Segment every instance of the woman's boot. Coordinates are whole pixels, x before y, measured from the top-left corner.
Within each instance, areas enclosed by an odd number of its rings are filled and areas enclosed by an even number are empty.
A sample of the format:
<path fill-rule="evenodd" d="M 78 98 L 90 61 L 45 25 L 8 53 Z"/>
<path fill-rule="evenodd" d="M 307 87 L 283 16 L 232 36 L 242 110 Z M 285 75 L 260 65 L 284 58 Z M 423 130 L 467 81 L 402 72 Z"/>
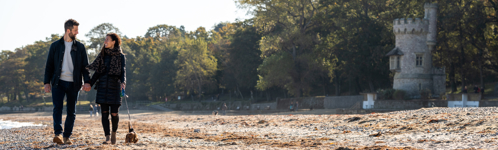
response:
<path fill-rule="evenodd" d="M 111 144 L 116 144 L 116 132 L 112 132 L 111 135 Z"/>
<path fill-rule="evenodd" d="M 106 135 L 105 138 L 106 136 L 106 140 L 102 143 L 105 144 L 110 144 L 111 143 L 110 139 L 110 135 Z"/>

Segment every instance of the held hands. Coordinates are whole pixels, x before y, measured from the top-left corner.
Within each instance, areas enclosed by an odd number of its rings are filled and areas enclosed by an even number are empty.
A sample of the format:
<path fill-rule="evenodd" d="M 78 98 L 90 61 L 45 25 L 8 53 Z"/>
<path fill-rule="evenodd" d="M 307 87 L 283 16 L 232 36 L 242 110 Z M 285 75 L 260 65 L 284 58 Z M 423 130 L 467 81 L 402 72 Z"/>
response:
<path fill-rule="evenodd" d="M 50 84 L 46 84 L 45 83 L 44 88 L 45 93 L 50 93 L 51 91 L 51 85 Z"/>
<path fill-rule="evenodd" d="M 91 87 L 89 83 L 85 83 L 83 87 L 83 90 L 87 92 L 91 90 Z"/>

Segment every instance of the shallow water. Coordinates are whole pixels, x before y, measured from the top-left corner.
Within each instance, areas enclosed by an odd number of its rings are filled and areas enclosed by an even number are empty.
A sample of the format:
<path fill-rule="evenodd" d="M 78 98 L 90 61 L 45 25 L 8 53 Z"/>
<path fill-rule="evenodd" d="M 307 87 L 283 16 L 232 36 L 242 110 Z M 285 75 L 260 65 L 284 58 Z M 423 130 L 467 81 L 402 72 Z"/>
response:
<path fill-rule="evenodd" d="M 28 126 L 45 126 L 41 124 L 35 124 L 31 122 L 15 122 L 7 120 L 5 121 L 0 119 L 0 129 L 5 129 L 18 128 Z"/>

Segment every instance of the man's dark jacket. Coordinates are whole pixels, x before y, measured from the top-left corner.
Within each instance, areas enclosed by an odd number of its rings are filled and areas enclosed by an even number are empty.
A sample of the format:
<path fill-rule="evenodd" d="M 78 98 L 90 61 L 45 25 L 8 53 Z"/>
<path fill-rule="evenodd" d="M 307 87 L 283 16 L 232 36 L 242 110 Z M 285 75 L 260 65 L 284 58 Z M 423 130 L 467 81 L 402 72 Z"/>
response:
<path fill-rule="evenodd" d="M 51 44 L 46 64 L 44 80 L 44 84 L 50 83 L 53 87 L 57 87 L 59 82 L 62 69 L 64 54 L 65 50 L 64 37 L 61 38 L 61 39 Z M 73 75 L 74 88 L 79 90 L 82 85 L 82 77 L 85 83 L 90 83 L 90 72 L 84 67 L 88 66 L 88 59 L 86 50 L 83 44 L 73 39 L 73 42 L 70 53 L 72 60 L 74 66 Z"/>

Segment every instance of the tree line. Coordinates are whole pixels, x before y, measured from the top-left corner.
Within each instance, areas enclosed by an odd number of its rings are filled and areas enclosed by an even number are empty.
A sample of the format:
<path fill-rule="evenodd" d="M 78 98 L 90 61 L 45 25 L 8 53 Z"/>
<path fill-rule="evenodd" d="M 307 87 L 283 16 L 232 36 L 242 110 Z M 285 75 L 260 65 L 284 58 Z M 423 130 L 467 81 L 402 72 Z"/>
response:
<path fill-rule="evenodd" d="M 209 30 L 201 26 L 194 31 L 186 31 L 183 26 L 178 27 L 163 24 L 152 27 L 142 36 L 128 37 L 115 26 L 110 23 L 102 23 L 84 35 L 90 39 L 84 42 L 89 53 L 90 63 L 95 58 L 104 40 L 106 33 L 113 32 L 122 35 L 122 47 L 127 59 L 127 93 L 135 100 L 147 100 L 156 101 L 181 97 L 195 100 L 233 98 L 260 101 L 273 100 L 277 97 L 296 97 L 326 95 L 352 95 L 382 89 L 392 88 L 393 73 L 389 71 L 387 52 L 394 48 L 395 37 L 391 27 L 395 18 L 424 18 L 424 3 L 430 2 L 438 3 L 437 45 L 433 53 L 433 66 L 446 68 L 448 92 L 457 92 L 457 86 L 462 86 L 497 81 L 498 58 L 497 29 L 498 15 L 498 0 L 354 0 L 236 0 L 238 6 L 248 10 L 254 17 L 250 19 L 219 23 Z M 45 39 L 11 51 L 3 50 L 0 55 L 0 96 L 10 101 L 29 101 L 42 96 L 44 67 L 48 50 L 51 43 L 60 39 L 60 35 L 54 34 Z M 91 100 L 96 95 L 92 89 L 84 98 Z"/>

